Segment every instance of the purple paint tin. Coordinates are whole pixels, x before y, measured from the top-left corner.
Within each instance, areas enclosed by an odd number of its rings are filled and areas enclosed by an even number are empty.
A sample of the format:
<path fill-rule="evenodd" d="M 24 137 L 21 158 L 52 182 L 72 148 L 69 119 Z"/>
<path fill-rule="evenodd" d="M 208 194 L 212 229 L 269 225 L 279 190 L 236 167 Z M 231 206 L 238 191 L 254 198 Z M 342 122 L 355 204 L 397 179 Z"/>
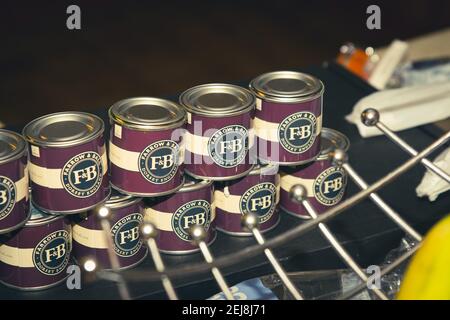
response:
<path fill-rule="evenodd" d="M 279 200 L 279 183 L 278 166 L 272 165 L 258 165 L 245 177 L 233 181 L 219 182 L 215 182 L 214 201 L 216 208 L 216 229 L 232 235 L 243 236 L 251 236 L 251 233 L 243 230 L 241 224 L 241 218 L 243 214 L 250 212 L 257 214 L 259 218 L 259 228 L 261 232 L 265 232 L 274 228 L 279 223 L 279 213 L 277 209 L 277 205 Z"/>
<path fill-rule="evenodd" d="M 320 151 L 320 135 L 322 124 L 322 99 L 324 88 L 322 82 L 313 76 L 302 73 L 290 71 L 278 71 L 260 75 L 251 81 L 250 88 L 256 96 L 256 111 L 253 126 L 257 139 L 258 159 L 263 162 L 274 162 L 284 165 L 298 165 L 313 161 L 318 155 Z"/>
<path fill-rule="evenodd" d="M 0 281 L 7 286 L 23 290 L 36 290 L 45 289 L 56 285 L 64 281 L 68 275 L 66 271 L 69 262 L 71 249 L 71 229 L 70 224 L 64 216 L 55 216 L 46 214 L 31 206 L 31 217 L 23 228 L 0 237 Z"/>
<path fill-rule="evenodd" d="M 73 214 L 88 210 L 103 202 L 109 197 L 110 191 L 107 169 L 107 158 L 103 136 L 104 128 L 104 122 L 98 117 L 84 112 L 62 112 L 44 116 L 30 122 L 23 130 L 23 135 L 29 143 L 29 171 L 31 183 L 33 204 L 41 210 L 49 213 L 60 214 Z"/>
<path fill-rule="evenodd" d="M 293 167 L 282 167 L 281 172 L 280 206 L 283 210 L 298 217 L 309 219 L 310 216 L 302 205 L 295 203 L 289 198 L 289 192 L 292 186 L 296 184 L 302 184 L 307 190 L 308 200 L 318 213 L 322 213 L 339 202 L 343 197 L 345 192 L 347 181 L 347 176 L 343 168 L 334 166 L 329 156 L 330 152 L 338 148 L 347 151 L 349 147 L 349 141 L 347 137 L 338 131 L 326 128 L 322 129 L 322 150 L 317 160 L 310 164 Z"/>
<path fill-rule="evenodd" d="M 147 199 L 145 220 L 155 225 L 159 232 L 156 241 L 161 252 L 172 254 L 185 254 L 199 251 L 199 248 L 193 243 L 189 233 L 189 228 L 193 225 L 202 225 L 207 231 L 206 243 L 210 244 L 216 239 L 215 222 L 215 209 L 212 200 L 213 192 L 212 181 L 198 180 L 187 177 L 182 188 L 175 194 L 159 198 Z"/>
<path fill-rule="evenodd" d="M 251 157 L 251 149 L 254 144 L 254 137 L 250 129 L 255 103 L 255 99 L 251 92 L 243 88 L 227 84 L 206 84 L 191 88 L 181 94 L 180 102 L 187 112 L 187 131 L 185 137 L 186 141 L 185 172 L 198 179 L 219 181 L 236 179 L 245 175 L 252 170 L 253 164 Z"/>
<path fill-rule="evenodd" d="M 8 233 L 21 227 L 26 223 L 30 216 L 29 203 L 28 177 L 27 164 L 27 150 L 26 141 L 18 134 L 11 131 L 4 130 L 0 130 L 0 234 Z"/>
<path fill-rule="evenodd" d="M 111 125 L 109 156 L 111 163 L 111 183 L 113 187 L 123 193 L 139 196 L 159 196 L 176 192 L 183 184 L 184 145 L 182 139 L 186 117 L 184 109 L 176 103 L 164 99 L 140 97 L 127 99 L 115 103 L 109 110 Z"/>
<path fill-rule="evenodd" d="M 142 198 L 138 198 L 113 192 L 112 196 L 106 202 L 104 206 L 110 210 L 111 237 L 113 238 L 114 250 L 118 258 L 121 270 L 133 267 L 143 261 L 147 254 L 147 248 L 140 236 L 139 227 L 144 218 L 144 210 Z M 100 268 L 107 269 L 111 269 L 111 264 L 109 259 L 107 242 L 96 211 L 93 210 L 74 217 L 72 226 L 73 242 L 73 257 L 79 263 L 88 259 L 93 259 Z"/>

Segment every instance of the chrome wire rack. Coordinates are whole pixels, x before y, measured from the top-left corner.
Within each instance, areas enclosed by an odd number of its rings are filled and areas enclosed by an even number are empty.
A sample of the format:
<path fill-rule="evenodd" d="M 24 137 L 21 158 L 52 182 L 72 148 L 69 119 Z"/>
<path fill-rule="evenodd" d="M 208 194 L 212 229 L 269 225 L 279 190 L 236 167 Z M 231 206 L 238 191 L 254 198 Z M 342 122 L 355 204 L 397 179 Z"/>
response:
<path fill-rule="evenodd" d="M 390 219 L 409 236 L 416 241 L 416 245 L 410 250 L 404 253 L 381 270 L 380 277 L 384 276 L 393 271 L 412 256 L 421 245 L 422 236 L 376 193 L 379 190 L 392 182 L 404 173 L 419 163 L 450 184 L 450 175 L 445 172 L 425 157 L 448 142 L 450 138 L 450 130 L 423 150 L 418 152 L 380 121 L 379 112 L 374 109 L 366 109 L 361 115 L 361 121 L 367 126 L 373 126 L 377 128 L 393 142 L 411 156 L 408 160 L 398 167 L 369 186 L 364 180 L 351 166 L 344 151 L 340 150 L 335 150 L 330 154 L 335 164 L 342 167 L 361 190 L 349 198 L 319 215 L 309 202 L 306 196 L 306 189 L 301 185 L 294 185 L 290 191 L 292 200 L 303 206 L 312 219 L 306 222 L 293 227 L 286 232 L 273 238 L 266 240 L 259 230 L 257 217 L 253 214 L 247 214 L 242 217 L 242 227 L 251 232 L 257 243 L 237 251 L 214 258 L 205 242 L 206 232 L 201 226 L 193 226 L 190 230 L 191 235 L 203 255 L 204 262 L 187 264 L 177 267 L 166 268 L 155 241 L 157 234 L 156 228 L 151 223 L 144 223 L 141 227 L 141 233 L 147 245 L 155 266 L 155 270 L 134 270 L 125 274 L 119 270 L 120 266 L 112 245 L 112 241 L 107 242 L 112 271 L 100 270 L 96 272 L 99 278 L 116 282 L 121 299 L 131 299 L 126 281 L 160 281 L 169 299 L 179 299 L 171 280 L 195 274 L 210 272 L 227 300 L 233 300 L 233 296 L 225 279 L 220 269 L 235 264 L 263 253 L 294 300 L 303 300 L 302 289 L 297 288 L 276 258 L 272 250 L 283 245 L 312 230 L 317 227 L 324 237 L 336 252 L 339 257 L 361 280 L 360 284 L 337 298 L 339 300 L 351 298 L 366 289 L 371 290 L 376 298 L 384 300 L 388 299 L 386 293 L 374 286 L 368 288 L 367 283 L 368 279 L 366 273 L 338 240 L 326 224 L 332 219 L 363 200 L 368 198 Z M 110 225 L 107 216 L 99 212 L 103 230 L 108 239 Z"/>

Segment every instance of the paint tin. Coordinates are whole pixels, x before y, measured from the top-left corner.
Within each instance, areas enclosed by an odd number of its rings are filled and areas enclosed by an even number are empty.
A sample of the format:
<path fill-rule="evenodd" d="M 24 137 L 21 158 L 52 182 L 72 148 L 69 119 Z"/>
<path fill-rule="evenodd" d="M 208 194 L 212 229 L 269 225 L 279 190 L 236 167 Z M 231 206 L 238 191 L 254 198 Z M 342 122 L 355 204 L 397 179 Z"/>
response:
<path fill-rule="evenodd" d="M 176 103 L 164 99 L 141 97 L 126 99 L 115 103 L 109 110 L 111 125 L 109 156 L 111 163 L 111 185 L 122 193 L 138 196 L 159 196 L 172 193 L 182 187 L 183 181 L 184 146 L 182 139 L 186 117 L 184 109 Z"/>
<path fill-rule="evenodd" d="M 8 233 L 23 226 L 29 218 L 30 214 L 29 205 L 28 176 L 27 163 L 27 149 L 26 142 L 21 135 L 11 131 L 0 129 L 0 234 Z"/>
<path fill-rule="evenodd" d="M 111 237 L 113 238 L 114 250 L 118 258 L 121 270 L 133 267 L 143 261 L 147 254 L 147 248 L 140 236 L 139 227 L 144 218 L 144 209 L 142 199 L 123 194 L 113 191 L 112 196 L 106 202 L 104 206 L 110 210 Z M 107 242 L 96 210 L 92 210 L 74 217 L 72 226 L 73 242 L 73 257 L 78 263 L 87 259 L 94 259 L 99 266 L 103 269 L 111 269 L 111 264 L 109 259 Z"/>
<path fill-rule="evenodd" d="M 23 135 L 29 143 L 29 171 L 32 190 L 32 203 L 41 210 L 49 213 L 62 214 L 72 214 L 85 211 L 105 201 L 109 196 L 110 192 L 109 181 L 107 173 L 107 158 L 103 136 L 104 130 L 104 122 L 98 117 L 84 112 L 61 112 L 40 117 L 27 124 L 23 130 Z"/>
<path fill-rule="evenodd" d="M 243 88 L 227 84 L 206 84 L 191 88 L 181 94 L 179 103 L 187 110 L 187 120 L 185 169 L 188 174 L 198 179 L 219 181 L 236 179 L 245 175 L 252 170 L 253 164 L 251 157 L 251 149 L 254 144 L 254 136 L 250 129 L 255 103 L 255 99 L 251 92 Z"/>
<path fill-rule="evenodd" d="M 241 222 L 241 218 L 243 214 L 250 212 L 257 214 L 259 218 L 259 228 L 261 232 L 265 232 L 275 228 L 279 221 L 279 213 L 277 207 L 279 199 L 279 181 L 278 166 L 274 165 L 257 165 L 247 176 L 233 181 L 219 182 L 215 182 L 214 200 L 216 207 L 216 229 L 232 235 L 243 236 L 251 236 L 251 233 L 242 229 Z"/>
<path fill-rule="evenodd" d="M 284 165 L 300 165 L 314 160 L 320 152 L 320 135 L 322 124 L 322 101 L 324 86 L 320 80 L 310 75 L 298 72 L 288 71 L 277 71 L 260 75 L 251 81 L 250 88 L 256 96 L 256 109 L 253 127 L 257 138 L 258 154 L 258 159 L 263 162 L 274 162 Z"/>
<path fill-rule="evenodd" d="M 206 243 L 210 244 L 216 239 L 215 222 L 215 210 L 213 202 L 213 190 L 212 181 L 198 180 L 186 176 L 185 182 L 182 188 L 175 194 L 158 198 L 147 198 L 145 220 L 155 225 L 159 232 L 157 239 L 157 243 L 161 252 L 172 254 L 185 254 L 199 251 L 199 248 L 193 243 L 189 233 L 189 228 L 194 224 L 202 225 L 207 231 Z"/>
<path fill-rule="evenodd" d="M 37 209 L 31 205 L 31 217 L 23 228 L 0 237 L 0 281 L 7 286 L 23 290 L 36 290 L 45 289 L 56 285 L 64 281 L 68 275 L 66 270 L 69 263 L 71 248 L 71 229 L 69 221 L 63 216 L 59 216 L 49 215 Z"/>
<path fill-rule="evenodd" d="M 283 210 L 298 217 L 309 219 L 310 217 L 303 206 L 292 201 L 289 197 L 289 192 L 292 186 L 296 184 L 301 184 L 306 187 L 307 191 L 308 200 L 318 213 L 322 213 L 339 202 L 343 197 L 345 192 L 347 181 L 347 175 L 342 167 L 334 166 L 329 156 L 330 152 L 338 148 L 347 151 L 349 147 L 349 141 L 347 137 L 338 131 L 326 128 L 322 129 L 322 149 L 318 159 L 311 164 L 293 167 L 285 167 L 281 168 L 281 178 L 280 205 Z"/>

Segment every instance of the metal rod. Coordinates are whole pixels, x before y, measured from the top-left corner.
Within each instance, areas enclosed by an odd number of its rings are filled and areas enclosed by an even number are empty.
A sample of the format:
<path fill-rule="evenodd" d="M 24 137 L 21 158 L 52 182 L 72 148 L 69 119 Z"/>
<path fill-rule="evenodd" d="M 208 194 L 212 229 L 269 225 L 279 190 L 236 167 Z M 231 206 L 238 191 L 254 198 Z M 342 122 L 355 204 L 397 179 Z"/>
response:
<path fill-rule="evenodd" d="M 397 224 L 407 233 L 420 242 L 422 240 L 422 236 L 412 227 L 396 212 L 387 204 L 375 193 L 371 193 L 369 196 L 378 207 L 383 211 Z M 343 163 L 342 166 L 352 179 L 361 189 L 366 190 L 368 187 L 367 183 L 357 173 L 351 166 L 349 163 Z"/>
<path fill-rule="evenodd" d="M 146 242 L 148 248 L 150 252 L 155 265 L 156 270 L 161 274 L 161 281 L 164 289 L 167 295 L 170 300 L 178 300 L 177 295 L 170 279 L 165 273 L 165 266 L 160 254 L 157 244 L 155 240 L 158 233 L 158 231 L 154 225 L 147 222 L 141 225 L 141 234 Z"/>
<path fill-rule="evenodd" d="M 214 264 L 214 259 L 205 241 L 207 235 L 206 231 L 202 226 L 198 225 L 194 225 L 189 230 L 192 238 L 194 242 L 198 245 L 203 256 L 208 265 L 213 265 L 211 268 L 211 271 L 219 287 L 224 294 L 227 300 L 235 300 L 230 290 L 228 285 L 219 269 Z"/>
<path fill-rule="evenodd" d="M 284 285 L 290 293 L 294 298 L 296 300 L 303 300 L 302 296 L 290 279 L 283 268 L 277 260 L 274 255 L 272 251 L 267 247 L 264 251 L 267 258 L 280 278 Z M 259 223 L 259 219 L 255 214 L 251 213 L 247 213 L 242 217 L 242 221 L 243 227 L 251 231 L 256 240 L 259 245 L 264 245 L 265 240 L 258 228 Z"/>
<path fill-rule="evenodd" d="M 292 228 L 288 230 L 281 235 L 270 239 L 263 245 L 253 245 L 232 253 L 221 256 L 215 260 L 214 265 L 218 267 L 224 267 L 229 266 L 235 263 L 255 256 L 263 252 L 265 248 L 274 248 L 293 240 L 316 227 L 321 222 L 325 222 L 360 202 L 370 195 L 396 179 L 408 170 L 415 166 L 423 158 L 445 143 L 450 139 L 450 130 L 432 143 L 417 155 L 409 159 L 401 165 L 369 186 L 366 190 L 363 190 L 343 201 L 320 215 L 317 219 L 308 221 Z M 188 274 L 195 274 L 204 272 L 210 269 L 210 265 L 202 263 L 192 263 L 179 267 L 166 269 L 166 273 L 169 277 L 174 278 L 184 276 Z M 124 277 L 128 280 L 142 281 L 143 276 L 149 280 L 159 279 L 159 273 L 151 271 L 133 270 L 129 270 Z"/>
<path fill-rule="evenodd" d="M 114 246 L 111 235 L 111 227 L 110 223 L 108 219 L 110 215 L 109 208 L 103 207 L 98 210 L 98 215 L 100 219 L 100 223 L 104 234 L 105 239 L 107 243 L 107 250 L 110 263 L 113 271 L 118 273 L 120 270 L 120 263 L 114 249 Z M 122 276 L 121 275 L 117 282 L 118 290 L 120 295 L 123 300 L 129 300 L 131 299 L 127 285 Z"/>
<path fill-rule="evenodd" d="M 419 243 L 409 251 L 408 251 L 402 255 L 393 262 L 391 263 L 381 271 L 380 276 L 381 277 L 385 276 L 386 275 L 391 272 L 402 264 L 406 262 L 419 248 L 422 245 Z M 337 298 L 337 300 L 347 300 L 351 298 L 365 289 L 367 289 L 367 284 L 365 283 L 361 283 L 354 288 Z"/>
<path fill-rule="evenodd" d="M 319 223 L 318 227 L 323 235 L 329 242 L 338 254 L 344 261 L 356 274 L 364 283 L 367 283 L 368 278 L 363 270 L 339 242 L 332 233 L 327 226 L 323 223 Z M 300 201 L 308 213 L 313 219 L 317 219 L 318 215 L 307 199 L 307 192 L 305 187 L 300 185 L 296 185 L 292 187 L 297 189 L 293 191 L 297 197 L 296 201 Z M 377 288 L 374 288 L 373 291 L 380 299 L 384 300 L 388 300 L 387 296 L 383 292 Z"/>

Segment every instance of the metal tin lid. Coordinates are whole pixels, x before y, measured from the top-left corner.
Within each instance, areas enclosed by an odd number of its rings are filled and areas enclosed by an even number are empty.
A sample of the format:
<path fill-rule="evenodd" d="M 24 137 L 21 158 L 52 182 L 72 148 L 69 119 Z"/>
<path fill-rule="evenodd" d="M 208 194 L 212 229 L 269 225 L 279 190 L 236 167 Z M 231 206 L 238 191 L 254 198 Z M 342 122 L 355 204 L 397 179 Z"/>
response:
<path fill-rule="evenodd" d="M 103 133 L 104 129 L 104 124 L 102 119 L 97 116 L 88 113 L 73 111 L 69 112 L 62 112 L 46 115 L 36 119 L 27 124 L 23 130 L 23 135 L 28 142 L 44 147 L 67 147 L 79 145 L 91 141 Z"/>
<path fill-rule="evenodd" d="M 274 163 L 262 164 L 259 163 L 254 166 L 254 168 L 250 171 L 249 175 L 274 175 L 278 173 L 278 165 Z"/>
<path fill-rule="evenodd" d="M 0 164 L 6 163 L 10 161 L 14 160 L 23 156 L 27 149 L 26 146 L 26 142 L 21 135 L 14 132 L 8 130 L 4 130 L 0 129 Z"/>
<path fill-rule="evenodd" d="M 317 159 L 318 160 L 324 160 L 329 157 L 329 153 L 336 149 L 341 149 L 347 151 L 350 145 L 349 139 L 343 134 L 338 131 L 323 127 L 321 133 L 321 151 Z"/>
<path fill-rule="evenodd" d="M 183 187 L 178 191 L 176 192 L 187 192 L 201 189 L 205 187 L 211 186 L 214 182 L 210 180 L 202 180 L 196 179 L 190 176 L 185 175 L 185 181 Z"/>
<path fill-rule="evenodd" d="M 49 223 L 60 219 L 64 217 L 63 215 L 51 215 L 44 212 L 40 210 L 36 207 L 34 205 L 31 201 L 30 203 L 30 208 L 31 214 L 30 218 L 25 225 L 25 227 L 28 227 L 37 226 Z"/>
<path fill-rule="evenodd" d="M 123 194 L 114 189 L 112 189 L 111 195 L 109 199 L 105 202 L 105 206 L 108 208 L 115 209 L 121 208 L 138 203 L 143 200 L 141 198 Z"/>
<path fill-rule="evenodd" d="M 209 117 L 219 117 L 239 115 L 251 111 L 255 105 L 255 98 L 249 90 L 238 86 L 227 84 L 213 83 L 196 86 L 185 91 L 180 96 L 179 100 L 181 105 L 186 108 L 186 110 L 192 113 Z"/>
<path fill-rule="evenodd" d="M 139 97 L 121 100 L 109 108 L 109 115 L 112 120 L 124 126 L 141 130 L 157 130 L 174 128 L 182 126 L 186 120 L 186 114 L 184 109 L 176 103 L 168 100 L 158 98 L 146 97 Z"/>
<path fill-rule="evenodd" d="M 300 102 L 310 100 L 322 94 L 324 89 L 323 83 L 318 79 L 310 75 L 298 72 L 290 71 L 276 71 L 263 74 L 255 78 L 250 82 L 249 86 L 256 96 L 268 101 L 292 103 Z"/>

